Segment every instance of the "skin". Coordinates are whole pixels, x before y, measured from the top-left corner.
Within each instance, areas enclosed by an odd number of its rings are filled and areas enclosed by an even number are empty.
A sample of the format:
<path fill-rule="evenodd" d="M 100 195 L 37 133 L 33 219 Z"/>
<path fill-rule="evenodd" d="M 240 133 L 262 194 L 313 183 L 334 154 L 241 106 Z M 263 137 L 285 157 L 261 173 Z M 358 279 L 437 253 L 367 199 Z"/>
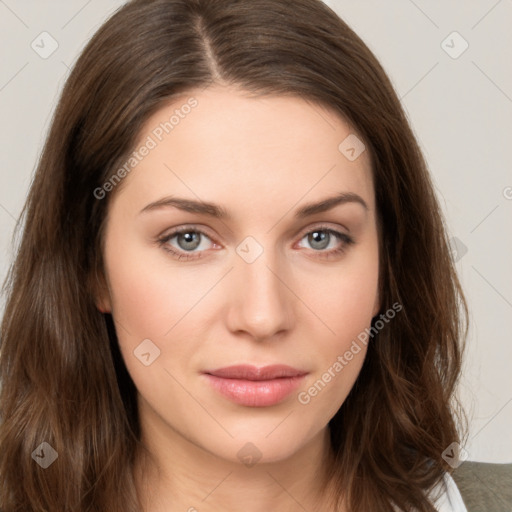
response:
<path fill-rule="evenodd" d="M 134 475 L 146 511 L 263 511 L 328 510 L 321 488 L 330 459 L 328 423 L 343 403 L 359 374 L 366 352 L 366 346 L 306 405 L 299 402 L 297 393 L 308 390 L 342 356 L 379 311 L 378 282 L 378 237 L 369 152 L 350 162 L 337 148 L 353 130 L 336 112 L 294 96 L 249 97 L 248 93 L 234 88 L 216 86 L 179 97 L 151 117 L 140 134 L 138 148 L 159 124 L 167 119 L 193 95 L 199 104 L 126 176 L 110 198 L 104 248 L 106 292 L 97 299 L 98 308 L 113 314 L 122 355 L 138 391 L 142 438 L 154 461 L 138 460 Z M 235 404 L 210 387 L 201 371 L 243 363 L 259 366 L 281 363 L 309 372 L 299 389 L 276 406 L 252 407 Z M 140 212 L 148 204 L 169 196 L 219 203 L 233 218 L 223 220 L 169 206 Z M 300 220 L 293 217 L 298 207 L 333 196 L 339 192 L 358 194 L 368 207 L 351 201 Z M 181 234 L 160 245 L 156 239 L 183 225 L 206 232 L 196 249 Z M 347 245 L 333 235 L 323 244 L 306 235 L 321 226 L 352 236 L 355 243 Z M 160 356 L 146 367 L 133 352 L 147 338 L 159 348 Z M 264 249 L 261 255 L 250 264 L 236 250 L 249 235 Z M 250 441 L 262 457 L 249 468 L 236 454 Z M 189 261 L 172 256 L 164 247 L 197 256 Z M 326 258 L 325 254 L 343 246 L 342 252 Z"/>

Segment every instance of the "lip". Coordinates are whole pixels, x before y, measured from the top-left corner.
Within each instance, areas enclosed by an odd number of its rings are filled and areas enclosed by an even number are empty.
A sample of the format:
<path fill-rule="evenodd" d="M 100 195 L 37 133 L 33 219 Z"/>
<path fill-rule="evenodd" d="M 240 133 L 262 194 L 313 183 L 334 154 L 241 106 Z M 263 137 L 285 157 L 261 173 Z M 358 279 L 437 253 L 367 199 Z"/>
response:
<path fill-rule="evenodd" d="M 240 405 L 255 407 L 264 407 L 277 404 L 282 401 L 294 391 L 301 383 L 307 372 L 285 365 L 273 365 L 262 367 L 258 367 L 250 365 L 237 365 L 203 372 L 208 382 L 214 389 L 230 400 Z"/>

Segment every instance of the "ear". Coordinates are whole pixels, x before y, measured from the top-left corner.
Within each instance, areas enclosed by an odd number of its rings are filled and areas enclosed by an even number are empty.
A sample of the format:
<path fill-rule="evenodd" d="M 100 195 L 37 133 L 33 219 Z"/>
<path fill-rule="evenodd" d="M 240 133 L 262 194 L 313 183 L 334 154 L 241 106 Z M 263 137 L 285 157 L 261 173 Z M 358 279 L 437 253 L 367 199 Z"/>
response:
<path fill-rule="evenodd" d="M 111 299 L 109 289 L 106 278 L 102 272 L 94 272 L 90 279 L 90 287 L 91 293 L 94 299 L 95 304 L 98 310 L 102 313 L 111 313 Z"/>

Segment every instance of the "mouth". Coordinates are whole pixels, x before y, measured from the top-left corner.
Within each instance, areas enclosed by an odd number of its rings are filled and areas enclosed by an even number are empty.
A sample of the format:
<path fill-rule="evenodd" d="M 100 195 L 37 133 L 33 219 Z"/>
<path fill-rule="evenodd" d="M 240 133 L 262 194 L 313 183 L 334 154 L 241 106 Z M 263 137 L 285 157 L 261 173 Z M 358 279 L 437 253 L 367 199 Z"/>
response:
<path fill-rule="evenodd" d="M 299 386 L 308 372 L 285 365 L 274 365 L 262 367 L 257 367 L 250 365 L 239 365 L 206 371 L 204 374 L 209 384 L 218 392 L 230 400 L 240 405 L 252 407 L 263 407 L 275 405 L 281 402 Z"/>

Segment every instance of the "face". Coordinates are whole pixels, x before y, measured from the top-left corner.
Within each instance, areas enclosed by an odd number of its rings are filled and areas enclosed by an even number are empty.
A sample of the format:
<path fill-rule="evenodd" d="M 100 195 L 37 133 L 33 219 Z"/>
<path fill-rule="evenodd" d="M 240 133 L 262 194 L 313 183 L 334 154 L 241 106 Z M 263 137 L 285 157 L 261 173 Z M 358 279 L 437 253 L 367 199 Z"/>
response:
<path fill-rule="evenodd" d="M 353 144 L 355 131 L 333 112 L 299 97 L 271 96 L 256 99 L 237 89 L 211 88 L 184 96 L 150 117 L 135 146 L 140 158 L 111 195 L 104 242 L 105 275 L 108 292 L 98 298 L 98 306 L 113 314 L 122 357 L 137 388 L 141 423 L 163 436 L 168 435 L 224 459 L 240 462 L 248 450 L 267 462 L 287 458 L 320 434 L 343 403 L 359 374 L 367 347 L 358 340 L 378 311 L 378 234 L 369 154 Z M 224 370 L 239 365 L 254 367 Z"/>

